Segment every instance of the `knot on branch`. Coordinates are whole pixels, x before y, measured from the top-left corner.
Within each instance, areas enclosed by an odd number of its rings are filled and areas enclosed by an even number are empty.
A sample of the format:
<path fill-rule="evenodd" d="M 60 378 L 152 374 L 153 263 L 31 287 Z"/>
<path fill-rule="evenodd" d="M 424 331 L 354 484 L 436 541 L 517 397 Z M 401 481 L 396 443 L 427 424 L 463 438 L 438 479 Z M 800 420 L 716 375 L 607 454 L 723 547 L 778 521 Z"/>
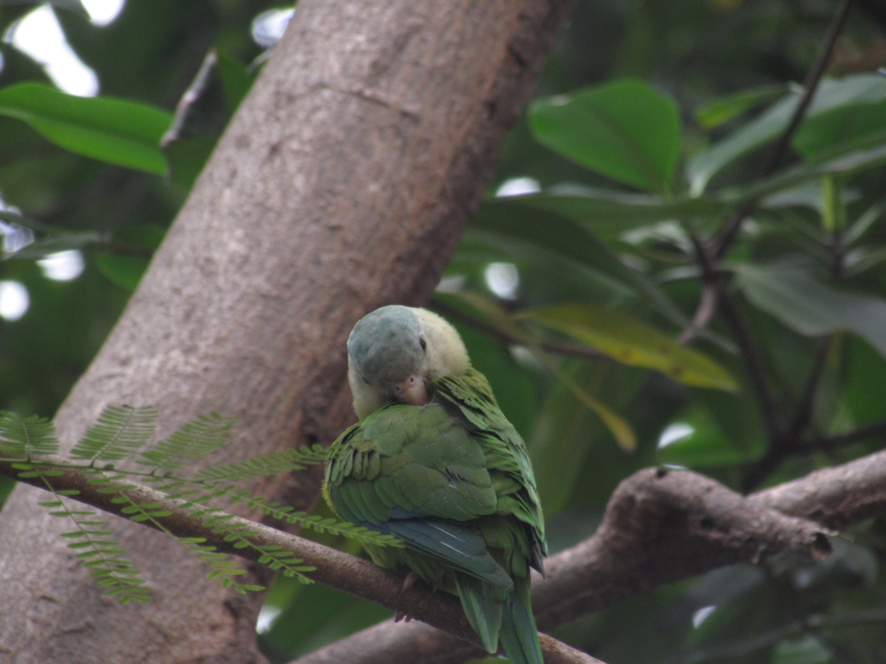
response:
<path fill-rule="evenodd" d="M 666 578 L 681 578 L 719 566 L 744 561 L 757 563 L 763 555 L 790 552 L 820 559 L 832 552 L 828 537 L 831 533 L 820 525 L 804 519 L 785 515 L 747 498 L 708 478 L 689 471 L 677 470 L 649 469 L 637 473 L 620 484 L 611 498 L 598 534 L 607 547 L 623 561 L 632 560 L 647 570 L 647 577 L 659 583 Z"/>

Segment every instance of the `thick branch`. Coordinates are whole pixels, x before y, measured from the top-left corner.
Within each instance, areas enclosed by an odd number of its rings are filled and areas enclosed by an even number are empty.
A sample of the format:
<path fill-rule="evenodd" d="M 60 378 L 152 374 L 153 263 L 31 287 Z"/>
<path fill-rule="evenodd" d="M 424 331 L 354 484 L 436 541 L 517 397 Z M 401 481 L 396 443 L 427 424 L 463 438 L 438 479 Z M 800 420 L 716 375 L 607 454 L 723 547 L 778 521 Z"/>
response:
<path fill-rule="evenodd" d="M 404 591 L 402 578 L 369 562 L 314 542 L 243 518 L 233 517 L 225 523 L 229 531 L 247 527 L 250 533 L 248 539 L 255 547 L 237 548 L 234 541 L 227 541 L 216 523 L 208 525 L 185 509 L 186 501 L 170 499 L 162 492 L 134 483 L 121 483 L 128 502 L 116 502 L 117 493 L 109 492 L 89 481 L 89 476 L 80 468 L 72 466 L 63 457 L 43 457 L 33 463 L 60 473 L 49 478 L 33 477 L 21 478 L 15 461 L 0 460 L 0 474 L 44 490 L 47 482 L 56 490 L 77 491 L 76 500 L 125 519 L 122 510 L 133 504 L 153 504 L 154 509 L 174 512 L 156 523 L 145 521 L 141 524 L 159 530 L 159 525 L 174 536 L 184 538 L 202 538 L 219 552 L 258 562 L 262 555 L 261 548 L 274 545 L 294 554 L 306 565 L 317 568 L 308 575 L 313 580 L 432 625 L 462 640 L 480 646 L 481 642 L 467 621 L 456 598 L 445 593 L 435 594 L 419 583 Z M 547 661 L 568 664 L 592 664 L 593 660 L 548 636 L 541 641 Z"/>
<path fill-rule="evenodd" d="M 710 480 L 687 471 L 662 472 L 650 469 L 637 473 L 619 486 L 609 504 L 603 525 L 592 538 L 547 560 L 548 580 L 535 579 L 532 601 L 539 627 L 544 630 L 606 607 L 632 596 L 728 564 L 757 561 L 763 556 L 788 549 L 820 557 L 827 553 L 826 530 L 840 530 L 886 511 L 886 451 L 845 465 L 818 471 L 802 479 L 744 498 Z M 472 654 L 469 649 L 437 631 L 417 623 L 402 625 L 387 621 L 297 660 L 299 664 L 327 664 L 343 660 L 363 664 L 390 661 L 384 658 L 393 653 L 397 662 L 455 663 Z"/>
<path fill-rule="evenodd" d="M 586 541 L 551 558 L 547 564 L 549 579 L 534 586 L 533 604 L 540 629 L 547 629 L 642 592 L 728 564 L 759 561 L 763 556 L 789 551 L 818 558 L 829 554 L 828 534 L 886 512 L 886 451 L 841 466 L 820 470 L 803 478 L 745 498 L 708 478 L 688 471 L 643 470 L 624 481 L 613 494 L 598 532 Z M 452 662 L 478 652 L 463 642 L 478 643 L 454 596 L 432 593 L 420 583 L 403 592 L 400 578 L 365 561 L 265 526 L 239 519 L 232 523 L 250 526 L 257 545 L 277 544 L 318 569 L 310 575 L 314 580 L 437 626 L 463 641 L 417 623 L 406 625 L 382 624 L 330 646 L 299 661 L 303 664 L 336 661 L 425 661 Z M 163 519 L 163 526 L 177 536 L 202 537 L 221 551 L 256 561 L 261 555 L 257 549 L 235 549 L 223 536 L 182 510 L 180 504 L 149 488 L 134 486 L 126 492 L 137 503 L 163 503 L 176 514 Z M 123 506 L 88 483 L 81 470 L 69 469 L 51 480 L 55 488 L 79 490 L 77 499 L 118 516 Z M 574 661 L 577 655 L 544 639 L 551 661 Z M 0 473 L 17 479 L 18 472 L 9 461 L 0 462 Z M 37 478 L 28 481 L 43 486 Z"/>

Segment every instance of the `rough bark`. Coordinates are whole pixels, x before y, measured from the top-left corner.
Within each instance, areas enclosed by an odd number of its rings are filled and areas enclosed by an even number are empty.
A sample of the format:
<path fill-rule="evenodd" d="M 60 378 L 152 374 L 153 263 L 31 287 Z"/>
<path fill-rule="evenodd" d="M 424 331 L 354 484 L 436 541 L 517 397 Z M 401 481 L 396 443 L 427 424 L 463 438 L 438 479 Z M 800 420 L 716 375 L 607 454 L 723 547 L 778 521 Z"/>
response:
<path fill-rule="evenodd" d="M 760 561 L 763 556 L 788 551 L 818 558 L 828 553 L 827 535 L 886 512 L 886 451 L 841 466 L 820 470 L 800 479 L 745 497 L 703 476 L 686 471 L 641 470 L 621 483 L 609 501 L 604 521 L 594 536 L 547 559 L 547 581 L 536 577 L 533 586 L 533 606 L 539 629 L 546 630 L 644 592 L 729 564 Z M 326 664 L 343 661 L 362 664 L 380 664 L 388 661 L 445 664 L 458 662 L 479 652 L 466 643 L 421 623 L 396 624 L 389 621 L 370 628 L 297 660 L 297 664 Z"/>
<path fill-rule="evenodd" d="M 746 498 L 703 476 L 688 471 L 642 470 L 621 483 L 611 498 L 602 525 L 594 536 L 548 560 L 548 581 L 534 585 L 533 604 L 540 627 L 552 627 L 663 584 L 736 562 L 757 562 L 765 556 L 787 552 L 819 558 L 831 552 L 827 536 L 869 518 L 886 513 L 886 451 L 841 466 L 822 470 Z M 249 539 L 259 546 L 276 545 L 316 568 L 310 576 L 317 581 L 445 630 L 446 634 L 415 623 L 407 627 L 388 622 L 338 642 L 300 660 L 301 664 L 326 662 L 455 661 L 479 653 L 456 639 L 479 644 L 454 595 L 434 593 L 422 583 L 403 590 L 402 578 L 367 561 L 269 527 L 232 517 L 228 525 L 250 531 Z M 180 537 L 200 537 L 220 551 L 258 561 L 261 550 L 241 548 L 188 511 L 184 502 L 172 500 L 151 488 L 128 484 L 125 490 L 130 502 L 122 503 L 90 481 L 82 469 L 67 466 L 64 457 L 45 457 L 40 461 L 60 471 L 48 480 L 30 476 L 19 480 L 43 488 L 46 480 L 57 490 L 77 490 L 77 500 L 120 517 L 129 504 L 154 504 L 172 514 L 162 519 L 163 528 Z M 583 661 L 582 654 L 542 634 L 542 645 L 547 661 Z M 19 471 L 14 461 L 0 461 L 0 475 L 17 479 Z"/>
<path fill-rule="evenodd" d="M 214 410 L 244 417 L 229 459 L 299 444 L 332 439 L 349 420 L 344 341 L 351 324 L 367 311 L 388 302 L 420 303 L 435 285 L 489 179 L 502 137 L 527 98 L 571 4 L 570 0 L 411 0 L 330 2 L 303 0 L 280 46 L 237 113 L 117 326 L 57 416 L 61 439 L 70 445 L 108 403 L 153 404 L 161 410 L 164 434 L 198 414 Z M 260 662 L 254 643 L 254 620 L 261 597 L 237 598 L 204 578 L 205 569 L 164 538 L 125 523 L 114 526 L 150 579 L 157 600 L 149 605 L 120 607 L 103 597 L 57 537 L 65 526 L 39 509 L 33 489 L 18 489 L 0 516 L 0 584 L 3 588 L 4 620 L 0 622 L 0 653 L 11 662 Z M 297 505 L 308 505 L 317 494 L 318 477 L 302 475 L 298 481 L 263 488 Z"/>

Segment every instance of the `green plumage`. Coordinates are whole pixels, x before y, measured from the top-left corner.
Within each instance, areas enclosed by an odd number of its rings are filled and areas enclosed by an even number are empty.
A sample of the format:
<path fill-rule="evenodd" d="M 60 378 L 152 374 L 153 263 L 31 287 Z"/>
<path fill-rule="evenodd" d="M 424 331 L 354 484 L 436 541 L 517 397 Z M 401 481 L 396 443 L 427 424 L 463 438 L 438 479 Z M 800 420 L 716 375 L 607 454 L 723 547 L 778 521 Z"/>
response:
<path fill-rule="evenodd" d="M 377 531 L 395 535 L 405 543 L 405 548 L 373 548 L 368 551 L 378 564 L 402 573 L 413 571 L 430 584 L 458 593 L 467 617 L 490 653 L 498 652 L 500 639 L 512 663 L 542 663 L 534 619 L 530 607 L 530 566 L 543 573 L 543 558 L 546 554 L 543 519 L 531 466 L 521 437 L 500 411 L 484 376 L 471 368 L 462 376 L 445 375 L 429 384 L 430 402 L 424 406 L 387 404 L 344 432 L 332 447 L 326 470 L 325 498 L 341 518 Z"/>

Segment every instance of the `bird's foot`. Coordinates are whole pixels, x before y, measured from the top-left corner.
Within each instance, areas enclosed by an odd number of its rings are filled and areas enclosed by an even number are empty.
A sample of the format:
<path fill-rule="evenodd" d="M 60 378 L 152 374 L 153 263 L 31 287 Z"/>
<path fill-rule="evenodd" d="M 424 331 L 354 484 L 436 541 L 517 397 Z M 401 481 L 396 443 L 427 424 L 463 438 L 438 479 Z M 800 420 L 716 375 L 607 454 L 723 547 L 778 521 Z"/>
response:
<path fill-rule="evenodd" d="M 434 579 L 430 585 L 431 586 L 432 594 L 442 587 L 443 579 L 445 574 L 443 570 L 439 570 L 436 575 Z"/>
<path fill-rule="evenodd" d="M 398 594 L 398 598 L 411 588 L 420 578 L 415 572 L 409 572 L 404 579 L 403 583 Z M 413 618 L 401 611 L 396 611 L 394 621 L 397 622 L 403 621 L 409 623 Z"/>
<path fill-rule="evenodd" d="M 410 571 L 405 577 L 402 585 L 400 590 L 398 594 L 398 598 L 411 588 L 420 578 L 417 573 Z"/>

